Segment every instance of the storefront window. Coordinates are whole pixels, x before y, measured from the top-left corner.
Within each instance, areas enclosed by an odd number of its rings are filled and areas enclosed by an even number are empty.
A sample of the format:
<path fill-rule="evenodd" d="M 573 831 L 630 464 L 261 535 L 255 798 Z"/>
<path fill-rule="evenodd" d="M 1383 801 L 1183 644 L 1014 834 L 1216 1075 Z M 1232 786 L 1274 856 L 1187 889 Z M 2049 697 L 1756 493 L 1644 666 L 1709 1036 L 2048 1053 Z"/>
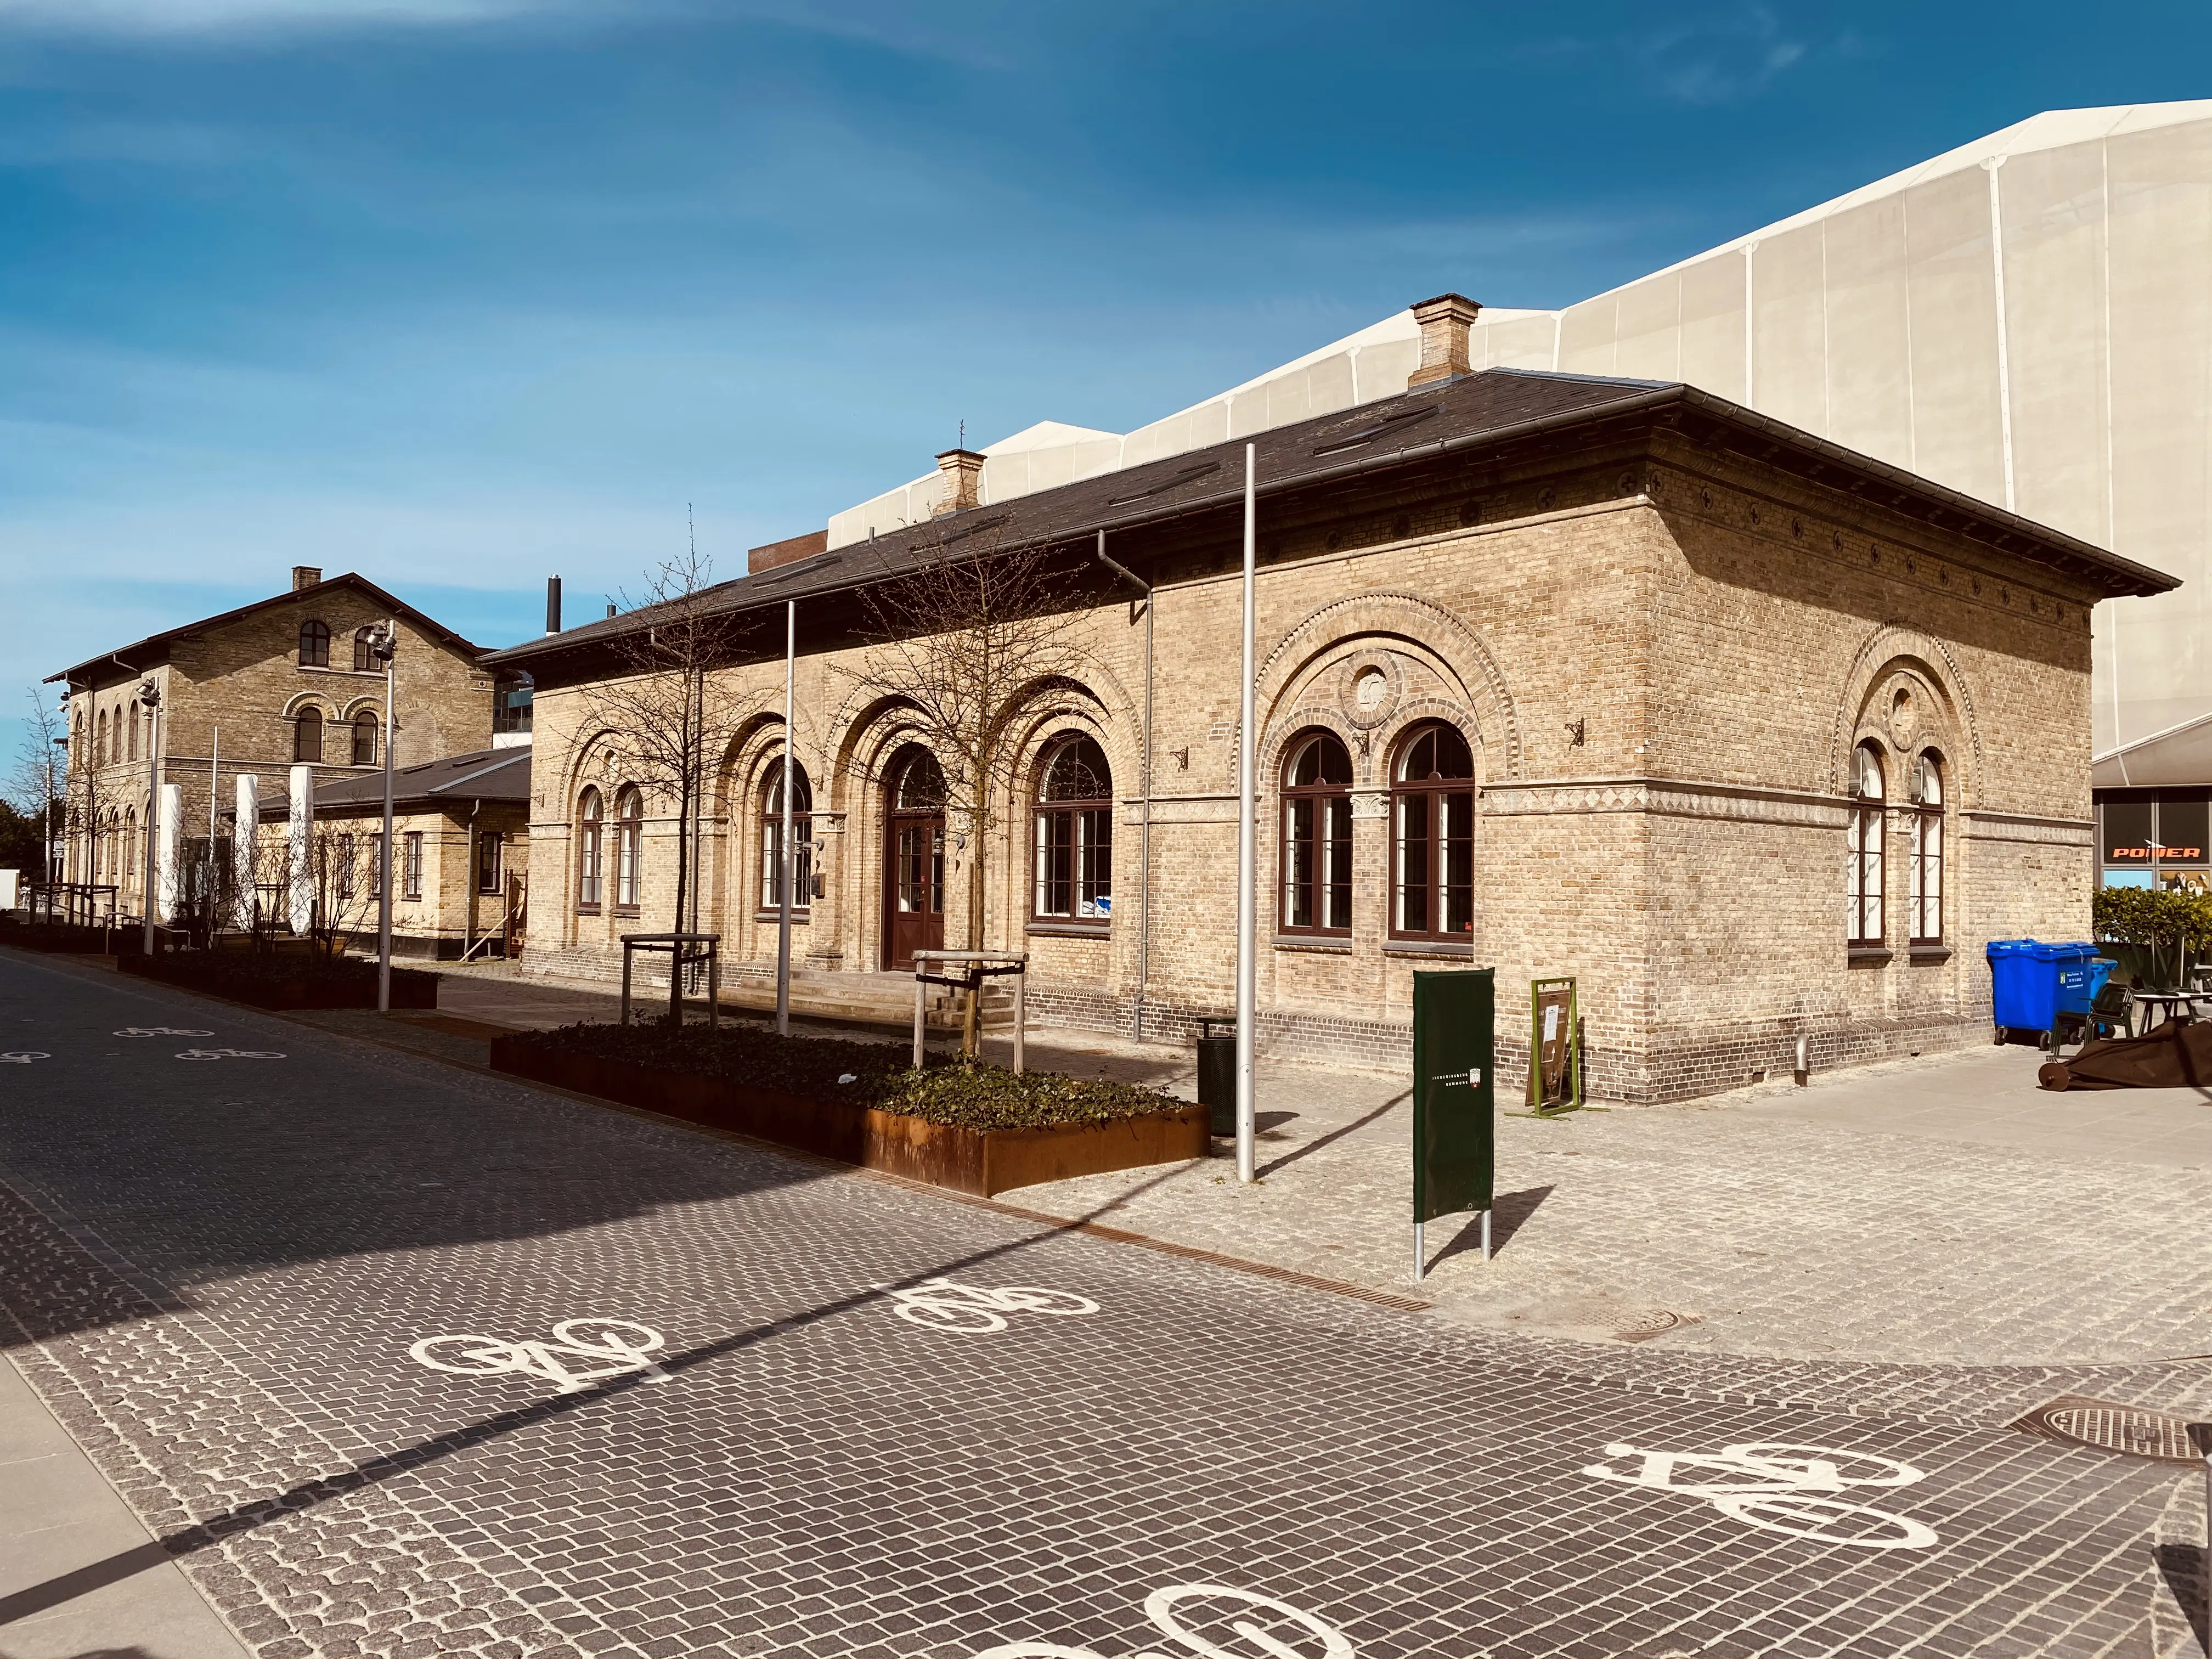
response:
<path fill-rule="evenodd" d="M 2212 891 L 2212 804 L 2197 792 L 2179 799 L 2165 798 L 2164 792 L 2144 791 L 2132 793 L 2128 799 L 2102 800 L 2098 806 L 2102 881 L 2107 886 L 2157 887 L 2170 890 Z"/>

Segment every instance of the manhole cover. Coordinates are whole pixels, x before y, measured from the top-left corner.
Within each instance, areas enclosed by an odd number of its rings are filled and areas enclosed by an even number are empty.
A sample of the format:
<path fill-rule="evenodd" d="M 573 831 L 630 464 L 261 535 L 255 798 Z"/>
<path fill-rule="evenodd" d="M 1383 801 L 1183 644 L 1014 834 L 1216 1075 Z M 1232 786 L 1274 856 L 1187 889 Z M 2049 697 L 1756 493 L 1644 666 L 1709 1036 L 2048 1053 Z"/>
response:
<path fill-rule="evenodd" d="M 2201 1455 L 2193 1447 L 2187 1421 L 2180 1418 L 2142 1407 L 2083 1397 L 2063 1396 L 2039 1407 L 2011 1425 L 2024 1431 L 2057 1442 L 2154 1460 L 2191 1464 Z"/>
<path fill-rule="evenodd" d="M 1695 1322 L 1692 1316 L 1664 1310 L 1645 1310 L 1633 1311 L 1617 1317 L 1611 1322 L 1613 1334 L 1619 1340 L 1639 1341 L 1654 1337 L 1664 1332 Z"/>

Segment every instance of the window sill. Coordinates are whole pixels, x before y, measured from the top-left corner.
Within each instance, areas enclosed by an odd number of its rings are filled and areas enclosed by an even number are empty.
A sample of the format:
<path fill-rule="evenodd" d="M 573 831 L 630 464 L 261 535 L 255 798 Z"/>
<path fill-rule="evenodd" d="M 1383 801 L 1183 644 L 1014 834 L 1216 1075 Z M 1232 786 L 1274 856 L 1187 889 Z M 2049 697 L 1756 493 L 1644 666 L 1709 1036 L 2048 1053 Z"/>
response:
<path fill-rule="evenodd" d="M 780 908 L 757 908 L 754 918 L 758 923 L 780 924 L 781 914 Z M 811 918 L 810 909 L 794 907 L 790 914 L 793 927 L 809 925 Z"/>
<path fill-rule="evenodd" d="M 1335 936 L 1322 934 L 1279 933 L 1273 938 L 1272 944 L 1274 949 L 1314 953 L 1350 955 L 1352 948 L 1348 936 Z"/>
<path fill-rule="evenodd" d="M 613 909 L 612 913 L 616 917 L 628 919 L 636 919 L 641 915 L 641 908 L 634 905 L 630 906 L 617 905 Z"/>
<path fill-rule="evenodd" d="M 343 676 L 381 681 L 385 677 L 382 669 L 370 670 L 335 667 L 328 665 L 295 664 L 301 672 Z"/>
<path fill-rule="evenodd" d="M 1909 961 L 1915 964 L 1934 964 L 1948 961 L 1953 954 L 1951 946 L 1940 943 L 1915 943 L 1909 947 Z"/>
<path fill-rule="evenodd" d="M 581 902 L 575 907 L 575 914 L 581 915 L 596 916 L 602 914 L 601 905 L 595 902 Z"/>
<path fill-rule="evenodd" d="M 1885 946 L 1855 946 L 1847 947 L 1847 964 L 1852 967 L 1875 967 L 1887 963 L 1893 959 L 1893 953 Z"/>
<path fill-rule="evenodd" d="M 1037 936 L 1104 939 L 1109 936 L 1111 921 L 1067 921 L 1048 920 L 1031 920 L 1025 927 L 1026 934 Z"/>
<path fill-rule="evenodd" d="M 1383 947 L 1384 956 L 1443 957 L 1473 960 L 1472 939 L 1386 939 Z"/>

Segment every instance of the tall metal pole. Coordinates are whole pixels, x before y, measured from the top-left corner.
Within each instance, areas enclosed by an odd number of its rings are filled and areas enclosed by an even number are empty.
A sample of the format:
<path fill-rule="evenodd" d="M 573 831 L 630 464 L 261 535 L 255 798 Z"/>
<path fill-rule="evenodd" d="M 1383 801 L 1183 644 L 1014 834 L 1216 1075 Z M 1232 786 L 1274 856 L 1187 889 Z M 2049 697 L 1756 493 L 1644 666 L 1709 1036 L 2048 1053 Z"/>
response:
<path fill-rule="evenodd" d="M 149 959 L 155 952 L 155 923 L 156 823 L 160 799 L 160 690 L 150 677 L 139 686 L 139 701 L 148 708 L 149 715 L 149 789 L 148 811 L 144 819 L 144 855 L 143 860 L 143 951 Z"/>
<path fill-rule="evenodd" d="M 396 637 L 396 618 L 385 623 L 379 650 L 384 659 L 386 684 L 384 729 L 382 833 L 380 846 L 378 1012 L 386 1013 L 390 1010 L 393 854 L 393 754 Z"/>
<path fill-rule="evenodd" d="M 778 866 L 779 915 L 776 1005 L 776 1030 L 780 1035 L 788 1035 L 791 966 L 792 890 L 795 866 L 793 845 L 793 758 L 794 742 L 795 599 L 787 600 L 787 641 L 784 716 L 785 720 L 781 795 L 781 808 Z"/>
<path fill-rule="evenodd" d="M 1236 1137 L 1237 1179 L 1243 1183 L 1255 1179 L 1254 1028 L 1255 1015 L 1255 696 L 1256 445 L 1247 444 L 1244 507 L 1240 697 L 1237 930 L 1237 1052 Z"/>
<path fill-rule="evenodd" d="M 216 850 L 219 791 L 220 727 L 216 725 L 211 727 L 210 781 L 210 796 L 208 817 L 209 833 L 204 876 L 204 890 L 209 917 L 209 945 L 213 947 L 217 908 L 216 902 Z"/>

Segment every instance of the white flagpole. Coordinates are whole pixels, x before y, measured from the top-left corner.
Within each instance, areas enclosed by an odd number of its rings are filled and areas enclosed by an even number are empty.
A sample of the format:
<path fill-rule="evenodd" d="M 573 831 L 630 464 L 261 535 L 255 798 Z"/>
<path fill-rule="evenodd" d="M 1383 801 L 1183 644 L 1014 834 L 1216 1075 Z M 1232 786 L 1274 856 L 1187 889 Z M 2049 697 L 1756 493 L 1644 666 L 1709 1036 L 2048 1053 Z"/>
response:
<path fill-rule="evenodd" d="M 789 1035 L 789 1021 L 792 889 L 795 864 L 793 843 L 793 759 L 794 732 L 795 600 L 787 600 L 787 647 L 781 819 L 778 881 L 780 897 L 776 1011 L 776 1028 L 780 1035 Z"/>
<path fill-rule="evenodd" d="M 395 700 L 396 617 L 384 623 L 381 643 L 386 683 L 384 716 L 382 830 L 380 845 L 378 1011 L 385 1013 L 390 1011 L 393 890 L 394 763 L 392 740 L 396 728 Z"/>
<path fill-rule="evenodd" d="M 1237 1178 L 1243 1183 L 1255 1179 L 1254 1025 L 1255 1012 L 1255 445 L 1247 444 L 1243 559 L 1241 701 L 1240 705 L 1237 971 L 1237 1074 L 1236 1127 Z"/>

